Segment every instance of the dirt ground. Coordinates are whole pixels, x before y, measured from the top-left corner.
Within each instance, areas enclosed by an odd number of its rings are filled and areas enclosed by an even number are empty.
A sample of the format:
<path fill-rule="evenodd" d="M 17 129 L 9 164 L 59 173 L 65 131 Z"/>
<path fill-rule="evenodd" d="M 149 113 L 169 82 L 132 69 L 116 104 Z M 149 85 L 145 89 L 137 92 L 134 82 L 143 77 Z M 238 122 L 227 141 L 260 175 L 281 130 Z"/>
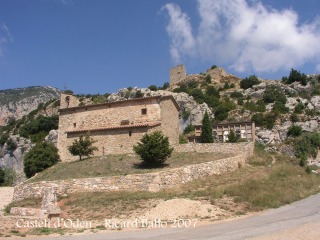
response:
<path fill-rule="evenodd" d="M 181 220 L 179 224 L 190 224 L 197 226 L 224 219 L 236 218 L 244 215 L 246 210 L 247 206 L 243 204 L 237 204 L 230 198 L 225 197 L 215 201 L 214 205 L 207 200 L 193 200 L 180 198 L 168 200 L 150 200 L 146 202 L 142 208 L 137 208 L 126 215 L 122 214 L 114 218 L 99 219 L 86 219 L 86 215 L 85 211 L 82 212 L 80 221 L 86 222 L 90 222 L 90 226 L 75 227 L 69 228 L 52 228 L 56 220 L 52 218 L 50 228 L 31 228 L 25 227 L 19 228 L 16 223 L 19 221 L 18 225 L 35 220 L 34 218 L 24 218 L 13 216 L 0 216 L 0 238 L 10 239 L 10 237 L 36 236 L 43 235 L 53 236 L 60 235 L 71 235 L 87 233 L 93 233 L 103 231 L 136 230 L 140 228 L 148 227 L 152 228 L 153 224 L 160 220 L 168 224 L 178 224 L 178 221 Z M 64 219 L 72 219 L 74 223 L 79 216 L 73 215 L 67 216 L 66 208 L 61 217 Z M 131 225 L 136 221 L 139 225 Z M 117 223 L 113 227 L 111 223 Z"/>

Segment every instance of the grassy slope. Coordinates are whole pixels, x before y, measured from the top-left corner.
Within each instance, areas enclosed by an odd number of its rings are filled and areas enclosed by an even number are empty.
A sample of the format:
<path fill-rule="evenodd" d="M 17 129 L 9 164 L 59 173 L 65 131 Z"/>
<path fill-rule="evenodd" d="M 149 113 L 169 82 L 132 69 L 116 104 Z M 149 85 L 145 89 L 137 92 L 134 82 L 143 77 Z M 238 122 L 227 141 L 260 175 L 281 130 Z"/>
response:
<path fill-rule="evenodd" d="M 234 172 L 219 176 L 212 176 L 191 182 L 177 188 L 155 193 L 147 192 L 127 192 L 95 193 L 73 193 L 60 199 L 60 204 L 63 211 L 70 217 L 79 217 L 84 216 L 94 219 L 104 219 L 105 217 L 126 215 L 135 210 L 146 208 L 148 201 L 159 199 L 169 199 L 177 197 L 181 198 L 200 199 L 205 199 L 210 200 L 213 204 L 217 204 L 225 197 L 231 197 L 238 204 L 242 204 L 246 205 L 246 211 L 254 211 L 277 207 L 306 197 L 319 192 L 320 182 L 320 176 L 306 173 L 304 169 L 298 166 L 296 159 L 291 159 L 285 156 L 278 154 L 268 154 L 261 150 L 256 150 L 255 156 L 248 162 L 251 164 Z M 10 206 L 22 206 L 39 207 L 40 201 L 30 199 L 14 203 Z M 104 208 L 106 211 L 99 211 Z M 275 163 L 271 164 L 274 159 Z"/>
<path fill-rule="evenodd" d="M 133 155 L 107 155 L 109 156 L 91 158 L 80 161 L 65 163 L 59 163 L 52 167 L 40 173 L 36 176 L 27 182 L 46 181 L 59 180 L 63 179 L 97 177 L 106 176 L 122 175 L 144 173 L 154 171 L 159 171 L 159 169 L 142 169 L 137 166 L 140 162 L 139 158 Z M 183 166 L 193 164 L 221 159 L 227 157 L 233 156 L 232 154 L 214 153 L 173 153 L 171 157 L 167 161 L 168 166 L 160 170 L 164 170 L 170 168 L 174 168 Z"/>

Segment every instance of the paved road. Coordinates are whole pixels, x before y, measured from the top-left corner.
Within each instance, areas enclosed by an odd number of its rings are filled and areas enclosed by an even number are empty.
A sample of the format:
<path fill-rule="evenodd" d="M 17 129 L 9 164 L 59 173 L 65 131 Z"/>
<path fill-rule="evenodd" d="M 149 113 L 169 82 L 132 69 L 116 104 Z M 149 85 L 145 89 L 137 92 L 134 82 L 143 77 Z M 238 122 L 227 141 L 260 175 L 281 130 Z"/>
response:
<path fill-rule="evenodd" d="M 192 228 L 184 228 L 180 229 L 172 228 L 158 229 L 116 232 L 100 233 L 83 236 L 66 236 L 58 238 L 67 240 L 74 239 L 92 240 L 101 239 L 128 240 L 126 239 L 148 239 L 157 240 L 178 239 L 180 240 L 185 239 L 202 240 L 206 239 L 221 240 L 234 240 L 251 239 L 284 231 L 288 229 L 293 229 L 304 224 L 313 223 L 320 223 L 320 194 L 317 194 L 308 198 L 280 208 L 266 211 L 253 216 L 232 221 L 228 221 Z M 320 239 L 320 229 L 319 234 L 316 239 Z"/>

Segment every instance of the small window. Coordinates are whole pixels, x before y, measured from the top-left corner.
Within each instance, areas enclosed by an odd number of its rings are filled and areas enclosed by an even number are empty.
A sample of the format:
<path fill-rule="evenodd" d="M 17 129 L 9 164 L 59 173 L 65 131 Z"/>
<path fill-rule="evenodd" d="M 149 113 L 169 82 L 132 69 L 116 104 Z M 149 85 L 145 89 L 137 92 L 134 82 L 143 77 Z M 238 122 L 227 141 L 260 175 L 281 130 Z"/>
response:
<path fill-rule="evenodd" d="M 73 126 L 76 127 L 76 123 L 73 123 Z"/>
<path fill-rule="evenodd" d="M 146 115 L 147 114 L 147 110 L 148 109 L 145 108 L 141 109 L 141 113 L 142 115 Z"/>
<path fill-rule="evenodd" d="M 129 137 L 133 136 L 132 135 L 132 131 L 129 131 Z"/>

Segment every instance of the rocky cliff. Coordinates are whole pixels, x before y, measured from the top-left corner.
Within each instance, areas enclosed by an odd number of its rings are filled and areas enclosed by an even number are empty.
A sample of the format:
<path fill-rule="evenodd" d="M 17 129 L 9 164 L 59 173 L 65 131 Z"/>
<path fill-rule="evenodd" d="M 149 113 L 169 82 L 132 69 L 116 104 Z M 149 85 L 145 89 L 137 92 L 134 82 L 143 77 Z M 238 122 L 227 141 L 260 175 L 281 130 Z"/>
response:
<path fill-rule="evenodd" d="M 52 99 L 59 98 L 60 90 L 56 88 L 52 87 L 29 87 L 25 88 L 18 88 L 14 89 L 0 90 L 0 126 L 4 126 L 7 122 L 10 117 L 14 117 L 15 119 L 19 119 L 33 110 L 37 108 L 40 103 L 45 103 Z"/>

